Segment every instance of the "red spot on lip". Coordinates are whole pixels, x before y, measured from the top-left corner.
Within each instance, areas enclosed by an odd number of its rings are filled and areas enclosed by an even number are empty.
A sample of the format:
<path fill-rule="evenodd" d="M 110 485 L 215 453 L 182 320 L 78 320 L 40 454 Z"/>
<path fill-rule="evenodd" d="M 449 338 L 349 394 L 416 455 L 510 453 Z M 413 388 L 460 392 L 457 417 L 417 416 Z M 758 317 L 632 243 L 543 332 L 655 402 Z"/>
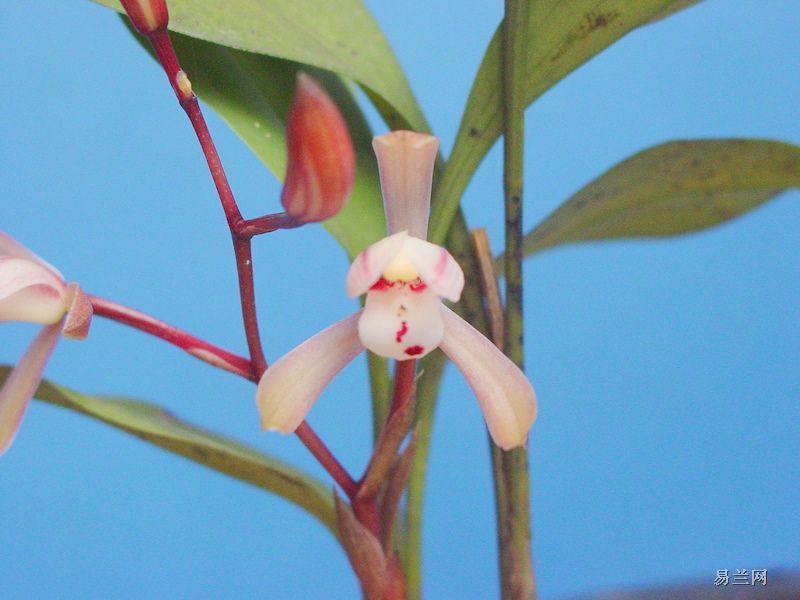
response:
<path fill-rule="evenodd" d="M 396 341 L 397 343 L 401 343 L 402 339 L 407 333 L 408 331 L 407 322 L 403 321 L 402 320 L 401 327 L 396 333 Z"/>
<path fill-rule="evenodd" d="M 424 351 L 424 347 L 418 345 L 414 345 L 409 347 L 405 349 L 405 353 L 410 356 L 416 356 L 422 354 Z"/>
<path fill-rule="evenodd" d="M 409 284 L 409 289 L 413 292 L 420 292 L 427 288 L 426 284 L 419 279 Z"/>
<path fill-rule="evenodd" d="M 385 279 L 386 278 L 381 277 L 377 282 L 370 287 L 370 291 L 375 290 L 380 291 L 389 289 L 393 287 L 393 284 Z"/>

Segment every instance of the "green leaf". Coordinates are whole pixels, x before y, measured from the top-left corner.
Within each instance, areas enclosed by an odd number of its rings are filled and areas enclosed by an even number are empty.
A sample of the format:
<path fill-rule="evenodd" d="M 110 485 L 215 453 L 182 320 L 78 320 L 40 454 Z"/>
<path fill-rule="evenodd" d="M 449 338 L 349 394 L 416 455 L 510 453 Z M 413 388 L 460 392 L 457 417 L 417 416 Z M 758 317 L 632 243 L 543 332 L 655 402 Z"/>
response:
<path fill-rule="evenodd" d="M 412 129 L 426 130 L 427 126 L 402 70 L 381 30 L 361 0 L 339 0 L 335 2 L 320 2 L 316 0 L 227 0 L 223 3 L 212 0 L 169 0 L 170 30 L 227 47 L 304 63 L 335 72 L 364 86 L 370 94 L 378 95 L 384 103 L 384 118 L 402 121 Z M 119 0 L 94 0 L 98 3 L 122 12 Z M 197 76 L 187 70 L 191 80 Z"/>
<path fill-rule="evenodd" d="M 619 238 L 671 236 L 707 228 L 734 218 L 760 205 L 786 189 L 800 187 L 800 147 L 776 141 L 739 139 L 671 141 L 640 152 L 618 164 L 572 196 L 525 237 L 523 248 L 526 255 L 561 244 Z"/>
<path fill-rule="evenodd" d="M 161 408 L 137 400 L 85 395 L 47 381 L 42 381 L 34 397 L 42 401 L 69 409 L 101 421 L 157 446 L 240 480 L 264 489 L 282 497 L 304 509 L 319 520 L 338 538 L 336 516 L 331 489 L 314 478 L 279 460 L 239 443 L 206 431 L 180 420 Z M 12 367 L 0 365 L 0 382 L 5 380 Z"/>
<path fill-rule="evenodd" d="M 335 217 L 323 223 L 352 258 L 365 247 L 385 235 L 385 223 L 376 162 L 371 145 L 372 133 L 349 88 L 337 75 L 291 61 L 235 50 L 179 34 L 172 34 L 173 44 L 198 96 L 221 116 L 279 180 L 283 178 L 286 166 L 285 125 L 294 90 L 297 71 L 303 69 L 321 82 L 339 107 L 348 125 L 357 155 L 357 174 L 352 196 L 347 206 Z M 152 54 L 149 43 L 135 33 L 141 44 Z"/>
<path fill-rule="evenodd" d="M 667 16 L 700 0 L 602 0 L 590 2 L 582 0 L 541 0 L 531 3 L 527 31 L 521 36 L 528 41 L 524 82 L 525 105 L 529 104 L 583 63 L 634 29 Z M 487 49 L 471 90 L 447 169 L 436 190 L 436 200 L 432 209 L 430 233 L 431 242 L 442 243 L 460 199 L 475 170 L 501 133 L 502 128 L 501 77 L 502 22 Z"/>

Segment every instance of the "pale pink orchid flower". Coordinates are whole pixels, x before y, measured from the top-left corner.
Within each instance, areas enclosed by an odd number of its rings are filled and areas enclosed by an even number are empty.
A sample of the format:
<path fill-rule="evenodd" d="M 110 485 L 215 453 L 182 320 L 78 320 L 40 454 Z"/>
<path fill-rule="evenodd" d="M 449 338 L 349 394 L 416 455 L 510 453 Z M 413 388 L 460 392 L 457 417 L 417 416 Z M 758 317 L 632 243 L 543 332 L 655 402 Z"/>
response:
<path fill-rule="evenodd" d="M 458 302 L 464 285 L 464 272 L 446 249 L 426 241 L 433 169 L 439 142 L 434 136 L 407 131 L 397 131 L 374 138 L 373 145 L 378 161 L 389 236 L 371 245 L 356 257 L 347 275 L 347 294 L 352 297 L 367 293 L 364 309 L 322 331 L 288 353 L 271 366 L 260 379 L 256 395 L 263 428 L 289 434 L 299 426 L 320 394 L 341 370 L 366 348 L 382 357 L 404 360 L 421 358 L 439 346 L 460 370 L 476 395 L 494 443 L 506 450 L 524 445 L 537 411 L 536 394 L 524 373 L 481 333 L 443 304 L 442 299 Z"/>
<path fill-rule="evenodd" d="M 0 231 L 0 321 L 20 321 L 45 325 L 0 388 L 0 454 L 4 453 L 14 440 L 27 407 L 40 382 L 44 368 L 61 335 L 73 339 L 83 339 L 87 336 L 93 312 L 91 302 L 76 284 L 67 284 L 61 274 L 52 266 L 4 233 Z"/>

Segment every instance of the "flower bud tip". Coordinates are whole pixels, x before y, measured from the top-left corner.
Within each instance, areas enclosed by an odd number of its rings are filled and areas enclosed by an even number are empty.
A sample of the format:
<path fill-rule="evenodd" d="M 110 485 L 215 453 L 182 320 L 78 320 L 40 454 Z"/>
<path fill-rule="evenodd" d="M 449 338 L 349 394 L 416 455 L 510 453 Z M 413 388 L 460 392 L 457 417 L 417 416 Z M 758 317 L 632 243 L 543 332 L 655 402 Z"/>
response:
<path fill-rule="evenodd" d="M 298 76 L 297 87 L 287 122 L 287 148 L 288 156 L 286 176 L 280 200 L 287 213 L 296 220 L 304 223 L 321 221 L 335 216 L 345 205 L 349 198 L 355 177 L 355 157 L 351 139 L 344 119 L 333 101 L 313 78 L 301 72 Z"/>

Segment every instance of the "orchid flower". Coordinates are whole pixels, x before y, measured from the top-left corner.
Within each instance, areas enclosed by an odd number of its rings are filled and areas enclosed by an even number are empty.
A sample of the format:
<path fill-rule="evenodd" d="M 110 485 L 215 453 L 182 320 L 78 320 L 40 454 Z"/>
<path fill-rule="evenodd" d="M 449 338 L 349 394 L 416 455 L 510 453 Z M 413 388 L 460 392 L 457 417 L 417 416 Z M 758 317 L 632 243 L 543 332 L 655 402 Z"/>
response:
<path fill-rule="evenodd" d="M 73 339 L 84 339 L 88 334 L 92 313 L 92 303 L 76 284 L 68 284 L 57 270 L 4 233 L 0 232 L 0 321 L 16 321 L 36 323 L 45 325 L 10 374 L 0 389 L 0 455 L 6 451 L 14 439 L 28 404 L 40 382 L 45 365 L 61 335 Z"/>
<path fill-rule="evenodd" d="M 259 382 L 256 397 L 263 428 L 288 433 L 296 429 L 324 389 L 343 368 L 365 349 L 384 357 L 402 361 L 421 358 L 439 346 L 461 371 L 477 397 L 491 435 L 496 444 L 505 450 L 525 445 L 528 432 L 536 416 L 536 395 L 525 374 L 490 341 L 468 323 L 443 304 L 442 300 L 458 301 L 464 285 L 464 272 L 446 249 L 426 241 L 433 167 L 438 149 L 438 140 L 433 136 L 407 131 L 397 131 L 374 138 L 373 144 L 378 161 L 389 236 L 368 247 L 356 257 L 347 275 L 347 294 L 353 297 L 366 293 L 365 306 L 361 311 L 325 329 L 285 355 L 266 371 Z"/>

